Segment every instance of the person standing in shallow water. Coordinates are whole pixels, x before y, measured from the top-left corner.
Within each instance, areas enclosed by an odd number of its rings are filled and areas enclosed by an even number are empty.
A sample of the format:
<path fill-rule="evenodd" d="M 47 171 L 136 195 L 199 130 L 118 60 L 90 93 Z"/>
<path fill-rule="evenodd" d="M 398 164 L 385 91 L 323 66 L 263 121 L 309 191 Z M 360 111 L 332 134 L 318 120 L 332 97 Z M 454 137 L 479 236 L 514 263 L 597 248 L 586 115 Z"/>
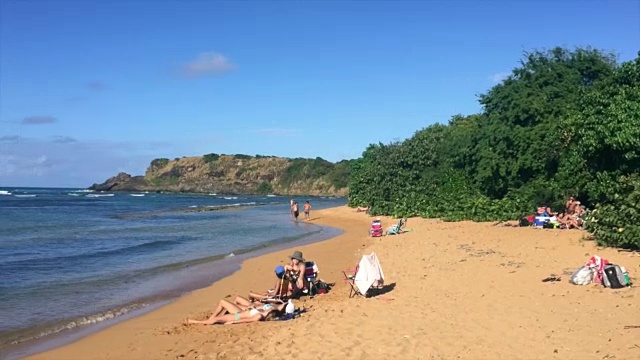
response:
<path fill-rule="evenodd" d="M 294 200 L 292 199 L 290 199 L 290 214 L 293 218 L 294 216 Z"/>
<path fill-rule="evenodd" d="M 311 206 L 309 201 L 307 200 L 303 206 L 304 216 L 305 216 L 305 220 L 310 220 L 310 214 Z"/>
<path fill-rule="evenodd" d="M 292 207 L 293 215 L 296 221 L 298 220 L 299 212 L 298 202 L 294 202 Z"/>

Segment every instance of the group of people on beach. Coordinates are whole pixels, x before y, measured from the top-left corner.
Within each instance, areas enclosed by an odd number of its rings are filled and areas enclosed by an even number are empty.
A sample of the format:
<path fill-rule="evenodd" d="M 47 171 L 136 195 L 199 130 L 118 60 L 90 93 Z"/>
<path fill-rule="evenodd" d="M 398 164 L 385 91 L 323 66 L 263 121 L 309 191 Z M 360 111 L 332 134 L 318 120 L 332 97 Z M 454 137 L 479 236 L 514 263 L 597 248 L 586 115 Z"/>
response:
<path fill-rule="evenodd" d="M 561 212 L 553 212 L 550 207 L 543 206 L 537 207 L 536 213 L 536 217 L 546 218 L 548 222 L 561 228 L 571 229 L 574 228 L 581 228 L 584 223 L 584 217 L 586 214 L 586 207 L 579 201 L 575 199 L 572 195 L 565 203 L 565 209 Z"/>
<path fill-rule="evenodd" d="M 290 213 L 293 218 L 297 221 L 299 216 L 299 206 L 298 202 L 291 198 L 290 203 Z M 309 201 L 307 200 L 303 206 L 304 215 L 304 219 L 308 221 L 309 219 L 310 221 L 310 215 L 311 205 Z"/>
<path fill-rule="evenodd" d="M 212 315 L 205 320 L 199 320 L 187 319 L 188 324 L 203 324 L 207 325 L 220 324 L 226 325 L 271 320 L 282 315 L 290 300 L 299 298 L 309 286 L 305 279 L 306 263 L 301 251 L 295 251 L 289 258 L 290 264 L 277 266 L 274 271 L 277 278 L 275 286 L 264 293 L 249 292 L 248 297 L 237 296 L 232 302 L 224 299 L 220 300 Z"/>

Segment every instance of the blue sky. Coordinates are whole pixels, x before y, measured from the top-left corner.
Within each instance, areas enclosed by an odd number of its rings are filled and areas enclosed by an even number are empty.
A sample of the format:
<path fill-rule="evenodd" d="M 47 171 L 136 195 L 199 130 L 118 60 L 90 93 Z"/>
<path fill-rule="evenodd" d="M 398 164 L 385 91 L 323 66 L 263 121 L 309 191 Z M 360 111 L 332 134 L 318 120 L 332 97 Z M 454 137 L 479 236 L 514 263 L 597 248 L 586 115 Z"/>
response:
<path fill-rule="evenodd" d="M 122 171 L 141 175 L 152 159 L 223 153 L 264 154 L 292 157 L 322 157 L 332 161 L 359 157 L 367 144 L 407 138 L 419 129 L 435 122 L 445 122 L 456 113 L 469 114 L 480 110 L 475 95 L 486 91 L 517 65 L 523 51 L 556 46 L 591 46 L 619 53 L 621 62 L 634 58 L 640 47 L 640 3 L 635 0 L 549 1 L 265 1 L 32 1 L 0 0 L 0 186 L 59 186 L 84 187 Z"/>

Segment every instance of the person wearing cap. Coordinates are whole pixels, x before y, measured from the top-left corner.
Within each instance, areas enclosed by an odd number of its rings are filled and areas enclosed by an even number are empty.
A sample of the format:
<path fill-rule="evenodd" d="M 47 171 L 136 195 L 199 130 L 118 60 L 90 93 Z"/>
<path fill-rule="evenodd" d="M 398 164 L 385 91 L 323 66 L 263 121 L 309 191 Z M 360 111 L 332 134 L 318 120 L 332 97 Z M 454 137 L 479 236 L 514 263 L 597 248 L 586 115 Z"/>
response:
<path fill-rule="evenodd" d="M 289 257 L 292 263 L 285 265 L 285 270 L 290 273 L 293 281 L 294 281 L 292 289 L 294 293 L 298 292 L 304 289 L 304 275 L 306 267 L 302 252 L 298 251 L 294 251 L 294 253 Z"/>
<path fill-rule="evenodd" d="M 275 272 L 277 279 L 275 286 L 271 289 L 265 294 L 261 294 L 251 291 L 249 293 L 249 299 L 252 301 L 264 301 L 269 299 L 273 299 L 275 301 L 279 301 L 290 296 L 291 292 L 291 286 L 289 277 L 286 276 L 286 270 L 284 266 L 279 265 L 275 268 Z"/>

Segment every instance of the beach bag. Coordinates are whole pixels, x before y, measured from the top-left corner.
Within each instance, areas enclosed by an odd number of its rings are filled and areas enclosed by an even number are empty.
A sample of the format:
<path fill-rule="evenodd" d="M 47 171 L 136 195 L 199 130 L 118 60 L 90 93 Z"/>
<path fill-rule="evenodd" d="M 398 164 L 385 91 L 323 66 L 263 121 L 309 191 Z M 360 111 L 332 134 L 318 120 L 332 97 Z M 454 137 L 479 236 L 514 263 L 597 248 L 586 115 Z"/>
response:
<path fill-rule="evenodd" d="M 569 282 L 576 285 L 586 285 L 590 284 L 593 280 L 594 276 L 594 271 L 590 268 L 586 266 L 583 266 L 580 268 L 571 275 Z"/>
<path fill-rule="evenodd" d="M 619 265 L 613 264 L 609 264 L 604 267 L 602 281 L 604 286 L 608 288 L 617 289 L 625 287 L 629 285 L 623 271 Z"/>
<path fill-rule="evenodd" d="M 326 294 L 328 293 L 330 289 L 330 285 L 325 282 L 321 280 L 319 280 L 315 283 L 316 293 L 319 294 Z"/>

